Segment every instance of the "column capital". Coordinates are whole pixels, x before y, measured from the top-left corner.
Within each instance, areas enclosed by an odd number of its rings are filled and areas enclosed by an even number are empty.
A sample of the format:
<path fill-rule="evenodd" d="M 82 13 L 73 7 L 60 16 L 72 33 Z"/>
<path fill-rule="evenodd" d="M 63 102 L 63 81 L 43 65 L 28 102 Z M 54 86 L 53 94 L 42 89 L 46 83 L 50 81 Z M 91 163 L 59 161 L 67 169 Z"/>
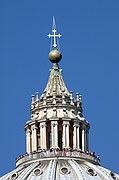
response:
<path fill-rule="evenodd" d="M 69 121 L 63 120 L 63 124 L 61 125 L 70 125 Z"/>
<path fill-rule="evenodd" d="M 58 125 L 58 121 L 51 121 L 51 125 L 55 126 L 54 127 Z"/>
<path fill-rule="evenodd" d="M 86 128 L 86 124 L 84 123 L 83 122 L 81 126 L 82 128 L 83 129 L 85 130 Z"/>
<path fill-rule="evenodd" d="M 40 122 L 39 128 L 40 127 L 41 128 L 42 126 L 42 128 L 46 127 L 46 122 Z"/>
<path fill-rule="evenodd" d="M 26 133 L 31 133 L 31 129 L 29 128 L 27 128 L 26 131 Z"/>
<path fill-rule="evenodd" d="M 32 129 L 31 128 L 31 126 L 27 124 L 26 126 L 25 124 L 25 131 Z"/>
<path fill-rule="evenodd" d="M 31 130 L 35 129 L 39 129 L 38 128 L 36 124 L 32 124 L 31 126 Z"/>
<path fill-rule="evenodd" d="M 80 127 L 80 123 L 79 120 L 74 120 L 74 121 L 73 127 L 77 126 L 75 127 Z"/>

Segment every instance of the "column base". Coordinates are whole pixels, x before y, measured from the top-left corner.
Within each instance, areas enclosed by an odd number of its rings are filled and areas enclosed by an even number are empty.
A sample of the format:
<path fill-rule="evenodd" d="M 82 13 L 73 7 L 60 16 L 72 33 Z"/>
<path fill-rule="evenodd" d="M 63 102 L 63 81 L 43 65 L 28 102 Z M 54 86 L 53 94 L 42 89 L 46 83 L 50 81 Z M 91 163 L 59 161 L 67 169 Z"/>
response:
<path fill-rule="evenodd" d="M 82 150 L 80 148 L 76 148 L 78 149 L 76 150 L 81 152 Z"/>
<path fill-rule="evenodd" d="M 71 149 L 71 147 L 69 146 L 65 146 L 61 149 Z"/>
<path fill-rule="evenodd" d="M 50 147 L 50 149 L 59 149 L 59 147 L 57 146 L 54 146 Z"/>
<path fill-rule="evenodd" d="M 39 149 L 46 150 L 48 149 L 46 147 L 43 147 Z"/>

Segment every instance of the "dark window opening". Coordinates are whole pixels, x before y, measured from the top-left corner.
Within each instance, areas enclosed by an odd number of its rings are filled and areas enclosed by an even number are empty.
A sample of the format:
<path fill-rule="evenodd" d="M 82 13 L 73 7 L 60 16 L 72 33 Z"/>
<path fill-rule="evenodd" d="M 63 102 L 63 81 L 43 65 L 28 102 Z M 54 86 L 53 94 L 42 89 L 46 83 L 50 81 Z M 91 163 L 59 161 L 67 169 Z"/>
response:
<path fill-rule="evenodd" d="M 49 149 L 52 145 L 52 135 L 51 130 L 48 134 L 48 147 Z"/>
<path fill-rule="evenodd" d="M 58 146 L 62 151 L 62 131 L 58 131 Z"/>

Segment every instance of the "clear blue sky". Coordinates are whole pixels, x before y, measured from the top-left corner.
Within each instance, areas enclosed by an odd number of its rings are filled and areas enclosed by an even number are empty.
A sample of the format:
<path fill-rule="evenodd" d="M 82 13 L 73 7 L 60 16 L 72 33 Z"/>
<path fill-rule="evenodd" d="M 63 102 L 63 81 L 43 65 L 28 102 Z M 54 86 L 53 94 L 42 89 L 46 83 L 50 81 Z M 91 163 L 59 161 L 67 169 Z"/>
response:
<path fill-rule="evenodd" d="M 60 66 L 63 70 L 63 76 L 66 84 L 69 90 L 73 90 L 74 94 L 78 91 L 83 97 L 83 114 L 89 122 L 91 126 L 90 131 L 90 150 L 95 152 L 101 156 L 101 165 L 115 172 L 119 173 L 119 162 L 118 158 L 119 150 L 119 69 L 119 0 L 63 0 L 57 1 L 53 0 L 49 1 L 32 0 L 0 0 L 0 176 L 15 168 L 15 158 L 24 153 L 25 153 L 25 136 L 24 127 L 25 123 L 30 117 L 30 107 L 31 95 L 37 91 L 41 94 L 45 88 L 49 75 L 49 69 L 51 68 L 51 64 L 48 59 L 48 55 L 50 47 L 50 41 L 46 35 L 51 31 L 52 16 L 56 16 L 57 30 L 63 35 L 60 41 L 60 45 L 63 56 Z"/>

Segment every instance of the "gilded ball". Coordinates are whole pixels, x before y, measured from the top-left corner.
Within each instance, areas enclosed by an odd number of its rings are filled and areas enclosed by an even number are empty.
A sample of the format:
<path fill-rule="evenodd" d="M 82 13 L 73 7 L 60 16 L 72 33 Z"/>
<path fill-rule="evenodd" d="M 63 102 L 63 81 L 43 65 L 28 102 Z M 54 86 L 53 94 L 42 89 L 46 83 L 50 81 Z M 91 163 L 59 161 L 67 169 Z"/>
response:
<path fill-rule="evenodd" d="M 62 56 L 61 52 L 56 49 L 58 48 L 54 48 L 49 54 L 49 60 L 53 63 L 59 63 L 62 57 Z"/>

